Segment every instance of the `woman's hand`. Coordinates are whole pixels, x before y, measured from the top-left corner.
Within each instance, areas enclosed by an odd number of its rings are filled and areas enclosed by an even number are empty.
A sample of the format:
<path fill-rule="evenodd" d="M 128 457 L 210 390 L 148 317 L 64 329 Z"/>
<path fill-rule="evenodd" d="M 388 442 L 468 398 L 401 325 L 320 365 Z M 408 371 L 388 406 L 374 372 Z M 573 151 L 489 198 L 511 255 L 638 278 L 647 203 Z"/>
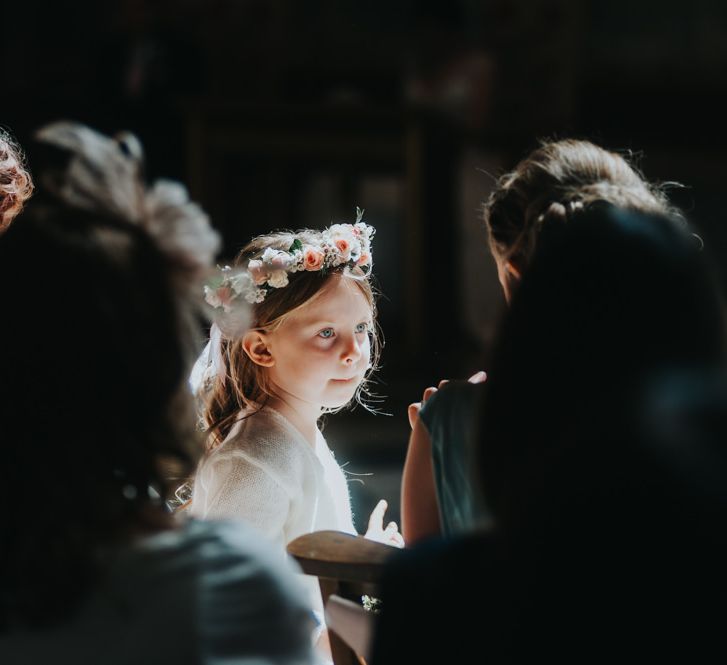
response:
<path fill-rule="evenodd" d="M 422 407 L 431 396 L 448 383 L 449 379 L 442 379 L 436 388 L 432 386 L 425 389 L 421 401 L 410 404 L 408 408 L 408 416 L 411 429 L 413 430 L 418 419 L 419 413 Z M 487 376 L 484 371 L 481 370 L 469 377 L 468 382 L 476 384 L 486 381 Z"/>
<path fill-rule="evenodd" d="M 384 529 L 383 523 L 384 515 L 388 506 L 387 501 L 382 498 L 378 503 L 372 512 L 369 519 L 367 533 L 366 531 L 365 538 L 400 548 L 404 548 L 404 542 L 403 538 L 399 532 L 396 522 L 391 521 Z"/>

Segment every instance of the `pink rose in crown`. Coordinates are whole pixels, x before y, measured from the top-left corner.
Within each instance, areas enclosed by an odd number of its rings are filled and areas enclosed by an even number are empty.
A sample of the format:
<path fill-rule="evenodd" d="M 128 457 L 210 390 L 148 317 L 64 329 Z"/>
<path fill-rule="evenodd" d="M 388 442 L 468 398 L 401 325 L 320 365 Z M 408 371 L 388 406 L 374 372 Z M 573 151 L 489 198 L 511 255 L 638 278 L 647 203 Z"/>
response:
<path fill-rule="evenodd" d="M 318 271 L 322 268 L 324 260 L 324 254 L 316 248 L 307 245 L 303 250 L 304 266 L 305 270 L 310 271 Z"/>
<path fill-rule="evenodd" d="M 357 262 L 358 267 L 359 266 L 363 266 L 370 265 L 371 261 L 371 255 L 368 253 L 363 252 L 365 253 L 362 253 Z"/>
<path fill-rule="evenodd" d="M 351 255 L 351 244 L 349 240 L 343 237 L 339 237 L 334 240 L 335 245 L 340 253 L 343 260 L 348 261 Z"/>
<path fill-rule="evenodd" d="M 217 289 L 215 293 L 216 297 L 220 304 L 223 308 L 225 312 L 229 312 L 231 309 L 232 300 L 234 299 L 234 293 L 232 289 L 228 286 L 222 286 Z"/>
<path fill-rule="evenodd" d="M 260 285 L 266 282 L 269 275 L 261 260 L 250 260 L 248 263 L 248 271 L 256 285 Z"/>

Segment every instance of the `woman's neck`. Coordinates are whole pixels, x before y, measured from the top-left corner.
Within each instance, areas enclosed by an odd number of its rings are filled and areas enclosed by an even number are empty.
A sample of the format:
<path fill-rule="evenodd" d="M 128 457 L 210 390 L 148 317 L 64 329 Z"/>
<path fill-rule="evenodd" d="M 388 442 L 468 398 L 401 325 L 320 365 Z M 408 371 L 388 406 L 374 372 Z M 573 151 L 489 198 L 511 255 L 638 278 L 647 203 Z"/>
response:
<path fill-rule="evenodd" d="M 318 430 L 317 425 L 317 421 L 321 414 L 321 408 L 286 395 L 283 397 L 270 397 L 266 405 L 275 410 L 286 418 L 304 437 L 311 447 L 315 448 Z"/>

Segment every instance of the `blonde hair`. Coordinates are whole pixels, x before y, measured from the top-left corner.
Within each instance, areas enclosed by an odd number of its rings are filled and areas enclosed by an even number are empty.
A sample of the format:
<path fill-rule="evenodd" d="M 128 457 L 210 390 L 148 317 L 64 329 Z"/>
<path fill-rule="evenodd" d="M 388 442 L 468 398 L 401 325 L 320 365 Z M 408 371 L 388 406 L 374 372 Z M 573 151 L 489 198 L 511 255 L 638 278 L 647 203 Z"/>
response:
<path fill-rule="evenodd" d="M 625 209 L 676 217 L 680 216 L 659 187 L 646 181 L 642 176 L 623 156 L 582 140 L 563 140 L 543 143 L 518 164 L 513 171 L 501 177 L 485 205 L 484 217 L 492 253 L 497 259 L 509 261 L 519 270 L 524 269 L 532 258 L 539 234 L 549 222 L 566 221 L 572 212 L 597 202 L 606 202 Z"/>
<path fill-rule="evenodd" d="M 25 202 L 31 195 L 33 191 L 33 183 L 30 175 L 25 167 L 23 153 L 19 147 L 6 132 L 0 129 L 0 232 L 4 231 L 14 218 L 21 210 Z"/>
<path fill-rule="evenodd" d="M 207 432 L 207 449 L 211 450 L 222 442 L 243 410 L 255 411 L 274 393 L 266 369 L 252 361 L 243 348 L 243 338 L 228 339 L 223 337 L 220 350 L 226 366 L 224 374 L 213 378 L 213 384 L 204 408 L 204 426 Z M 350 279 L 364 296 L 371 309 L 373 321 L 371 347 L 371 364 L 353 399 L 366 406 L 365 398 L 369 393 L 370 377 L 377 367 L 381 348 L 381 337 L 376 321 L 376 294 L 367 275 L 360 268 L 340 267 L 326 271 L 301 271 L 290 274 L 288 286 L 269 291 L 264 301 L 252 305 L 250 329 L 259 329 L 271 332 L 279 328 L 291 313 L 312 302 L 336 276 Z M 235 266 L 246 266 L 249 260 L 258 259 L 269 248 L 286 252 L 297 238 L 304 244 L 320 245 L 322 232 L 306 229 L 298 232 L 283 231 L 257 237 L 242 249 L 235 261 Z"/>

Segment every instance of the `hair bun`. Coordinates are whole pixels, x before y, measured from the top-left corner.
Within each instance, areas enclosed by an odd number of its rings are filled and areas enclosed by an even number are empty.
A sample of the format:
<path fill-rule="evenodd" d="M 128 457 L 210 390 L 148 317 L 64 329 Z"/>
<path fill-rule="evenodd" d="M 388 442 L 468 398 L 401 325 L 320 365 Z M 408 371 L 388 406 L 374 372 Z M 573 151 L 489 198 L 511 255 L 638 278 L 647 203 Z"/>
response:
<path fill-rule="evenodd" d="M 538 222 L 544 225 L 557 221 L 558 222 L 566 222 L 568 215 L 568 211 L 565 204 L 555 201 L 550 203 L 544 212 L 538 217 Z"/>
<path fill-rule="evenodd" d="M 539 239 L 538 244 L 549 245 L 559 241 L 565 230 L 567 224 L 574 212 L 583 209 L 583 204 L 579 201 L 572 201 L 564 203 L 557 201 L 550 203 L 543 213 L 538 217 L 539 235 Z"/>
<path fill-rule="evenodd" d="M 79 123 L 61 121 L 41 127 L 35 135 L 38 141 L 69 153 L 70 158 L 65 167 L 45 175 L 43 182 L 54 195 L 70 206 L 116 217 L 140 226 L 152 236 L 161 250 L 172 259 L 171 265 L 196 278 L 198 272 L 209 269 L 220 246 L 220 235 L 211 228 L 208 217 L 201 208 L 189 199 L 186 188 L 178 182 L 160 180 L 148 188 L 142 178 L 143 164 L 143 148 L 138 138 L 130 132 L 121 132 L 110 138 Z"/>
<path fill-rule="evenodd" d="M 117 143 L 122 153 L 126 156 L 134 160 L 140 164 L 143 163 L 144 153 L 142 145 L 139 139 L 133 133 L 126 131 L 116 133 L 113 138 Z"/>

